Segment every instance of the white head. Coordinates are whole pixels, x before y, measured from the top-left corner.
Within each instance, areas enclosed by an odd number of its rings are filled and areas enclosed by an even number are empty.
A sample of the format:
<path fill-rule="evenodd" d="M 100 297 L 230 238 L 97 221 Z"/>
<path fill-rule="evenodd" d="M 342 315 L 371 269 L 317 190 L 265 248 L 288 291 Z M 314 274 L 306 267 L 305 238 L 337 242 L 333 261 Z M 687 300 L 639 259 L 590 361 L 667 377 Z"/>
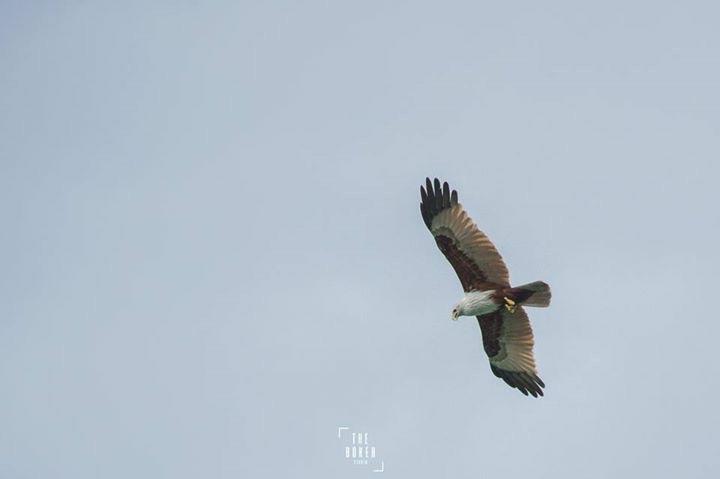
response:
<path fill-rule="evenodd" d="M 464 299 L 458 303 L 453 309 L 451 314 L 451 318 L 452 320 L 456 320 L 465 313 L 464 306 Z"/>

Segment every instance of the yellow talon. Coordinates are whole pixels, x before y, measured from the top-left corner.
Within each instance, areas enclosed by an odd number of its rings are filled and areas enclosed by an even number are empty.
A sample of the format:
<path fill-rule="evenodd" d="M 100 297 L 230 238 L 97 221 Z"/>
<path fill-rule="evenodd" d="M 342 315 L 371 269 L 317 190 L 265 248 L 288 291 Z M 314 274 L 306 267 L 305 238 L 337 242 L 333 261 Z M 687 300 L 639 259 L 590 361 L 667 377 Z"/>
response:
<path fill-rule="evenodd" d="M 507 297 L 504 297 L 505 306 L 507 310 L 511 313 L 514 313 L 516 308 L 516 302 L 511 299 Z"/>

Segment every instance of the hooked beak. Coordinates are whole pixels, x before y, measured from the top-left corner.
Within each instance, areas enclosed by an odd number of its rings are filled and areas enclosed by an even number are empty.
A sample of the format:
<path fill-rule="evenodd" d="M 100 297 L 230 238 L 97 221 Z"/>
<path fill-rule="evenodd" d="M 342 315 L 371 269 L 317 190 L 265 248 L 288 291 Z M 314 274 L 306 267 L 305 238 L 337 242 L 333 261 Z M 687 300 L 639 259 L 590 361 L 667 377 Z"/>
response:
<path fill-rule="evenodd" d="M 458 320 L 459 314 L 457 310 L 453 310 L 451 314 L 451 320 L 456 321 Z"/>

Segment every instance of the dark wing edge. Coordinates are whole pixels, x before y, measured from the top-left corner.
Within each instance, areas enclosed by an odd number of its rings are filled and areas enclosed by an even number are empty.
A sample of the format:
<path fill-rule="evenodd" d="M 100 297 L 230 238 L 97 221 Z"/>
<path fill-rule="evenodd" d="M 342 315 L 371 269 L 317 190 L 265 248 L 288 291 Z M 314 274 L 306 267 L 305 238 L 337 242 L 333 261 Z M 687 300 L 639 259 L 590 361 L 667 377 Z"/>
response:
<path fill-rule="evenodd" d="M 433 183 L 429 178 L 426 178 L 426 185 L 421 187 L 421 197 L 422 201 L 420 207 L 422 217 L 428 229 L 431 229 L 432 221 L 434 217 L 445 209 L 450 208 L 458 203 L 458 195 L 456 190 L 450 190 L 449 184 L 445 182 L 441 185 L 439 180 L 435 178 Z"/>
<path fill-rule="evenodd" d="M 544 396 L 542 388 L 546 387 L 544 383 L 535 373 L 509 371 L 501 369 L 491 364 L 491 370 L 495 376 L 501 379 L 512 388 L 516 388 L 525 395 L 531 394 L 533 397 Z"/>

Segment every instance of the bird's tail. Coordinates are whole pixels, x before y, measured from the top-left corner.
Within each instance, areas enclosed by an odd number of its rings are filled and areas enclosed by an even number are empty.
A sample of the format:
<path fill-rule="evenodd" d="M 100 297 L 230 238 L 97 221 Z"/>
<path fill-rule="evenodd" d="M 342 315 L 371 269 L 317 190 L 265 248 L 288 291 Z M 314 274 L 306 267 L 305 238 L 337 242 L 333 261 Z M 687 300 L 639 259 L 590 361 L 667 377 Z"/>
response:
<path fill-rule="evenodd" d="M 537 281 L 512 288 L 510 296 L 518 303 L 525 306 L 540 307 L 548 307 L 551 300 L 551 291 L 549 285 L 541 281 Z"/>

